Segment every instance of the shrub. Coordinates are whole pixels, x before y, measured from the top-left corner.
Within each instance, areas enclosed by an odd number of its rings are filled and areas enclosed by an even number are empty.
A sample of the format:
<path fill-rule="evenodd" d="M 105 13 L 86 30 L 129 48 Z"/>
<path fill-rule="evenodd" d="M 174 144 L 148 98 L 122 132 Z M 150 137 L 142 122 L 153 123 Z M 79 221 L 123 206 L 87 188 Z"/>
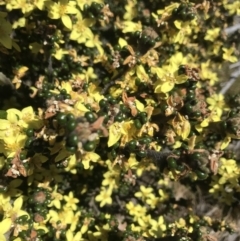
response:
<path fill-rule="evenodd" d="M 0 169 L 2 176 L 0 183 L 0 201 L 1 205 L 0 240 L 65 240 L 70 241 L 91 240 L 217 240 L 229 236 L 234 230 L 237 218 L 230 214 L 226 219 L 225 211 L 238 206 L 240 169 L 233 151 L 227 149 L 240 135 L 239 94 L 226 98 L 219 91 L 222 71 L 224 64 L 237 62 L 239 54 L 237 50 L 238 30 L 230 34 L 223 30 L 234 24 L 234 16 L 240 13 L 239 4 L 233 1 L 186 1 L 172 2 L 161 0 L 152 1 L 64 0 L 34 0 L 0 0 L 0 69 L 1 73 L 0 128 Z"/>

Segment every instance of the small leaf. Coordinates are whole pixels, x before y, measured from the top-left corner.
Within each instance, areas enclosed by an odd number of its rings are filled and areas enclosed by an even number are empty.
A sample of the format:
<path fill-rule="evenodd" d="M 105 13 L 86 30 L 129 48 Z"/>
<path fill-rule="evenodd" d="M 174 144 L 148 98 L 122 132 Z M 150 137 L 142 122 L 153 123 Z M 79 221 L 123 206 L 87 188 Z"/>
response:
<path fill-rule="evenodd" d="M 9 36 L 3 35 L 1 36 L 0 37 L 0 43 L 6 48 L 11 49 L 12 47 L 12 40 Z"/>
<path fill-rule="evenodd" d="M 55 162 L 58 162 L 68 157 L 69 155 L 69 153 L 66 149 L 62 149 L 55 158 Z"/>
<path fill-rule="evenodd" d="M 23 181 L 20 179 L 14 179 L 16 180 L 12 180 L 8 186 L 10 188 L 15 188 L 19 187 L 22 183 Z"/>

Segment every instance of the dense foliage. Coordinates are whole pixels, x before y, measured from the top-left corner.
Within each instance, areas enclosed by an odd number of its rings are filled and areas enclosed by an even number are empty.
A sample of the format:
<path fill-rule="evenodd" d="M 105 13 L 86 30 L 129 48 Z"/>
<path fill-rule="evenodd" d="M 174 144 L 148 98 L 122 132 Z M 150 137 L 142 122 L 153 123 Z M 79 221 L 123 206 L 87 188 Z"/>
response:
<path fill-rule="evenodd" d="M 240 94 L 226 98 L 218 91 L 224 64 L 237 62 L 239 54 L 236 48 L 240 37 L 238 30 L 228 35 L 224 30 L 234 24 L 234 16 L 240 15 L 240 5 L 238 1 L 223 0 L 215 1 L 198 0 L 173 2 L 162 0 L 58 0 L 0 0 L 0 173 L 0 240 L 28 241 L 55 240 L 80 241 L 109 240 L 141 241 L 146 240 L 219 240 L 236 231 L 234 218 L 225 218 L 230 206 L 233 210 L 238 205 L 240 196 L 240 168 L 233 152 L 226 149 L 236 139 L 240 139 Z"/>

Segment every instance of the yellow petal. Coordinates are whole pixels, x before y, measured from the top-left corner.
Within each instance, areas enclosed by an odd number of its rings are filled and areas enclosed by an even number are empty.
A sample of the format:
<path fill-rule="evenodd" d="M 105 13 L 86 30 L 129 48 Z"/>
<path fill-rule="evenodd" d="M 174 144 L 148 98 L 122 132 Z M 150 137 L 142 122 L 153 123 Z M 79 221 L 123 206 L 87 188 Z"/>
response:
<path fill-rule="evenodd" d="M 72 29 L 72 23 L 71 18 L 67 15 L 63 15 L 61 18 L 62 21 L 65 27 L 69 28 L 67 29 Z"/>
<path fill-rule="evenodd" d="M 11 124 L 9 120 L 1 119 L 0 120 L 0 130 L 5 130 L 10 128 Z"/>
<path fill-rule="evenodd" d="M 7 112 L 7 118 L 11 123 L 15 123 L 19 121 L 19 119 L 23 118 L 22 117 L 22 115 L 21 111 L 17 110 L 18 109 L 10 108 L 12 109 L 8 109 Z"/>
<path fill-rule="evenodd" d="M 120 37 L 118 43 L 122 49 L 123 47 L 128 45 L 127 41 L 125 39 L 121 38 Z"/>
<path fill-rule="evenodd" d="M 223 141 L 220 148 L 222 150 L 228 147 L 228 146 L 231 141 L 231 137 L 230 136 L 226 136 Z"/>
<path fill-rule="evenodd" d="M 67 241 L 73 241 L 73 232 L 72 231 L 68 229 L 66 233 L 66 235 Z"/>
<path fill-rule="evenodd" d="M 138 110 L 142 112 L 144 111 L 144 106 L 140 101 L 136 100 L 135 99 L 135 103 Z"/>
<path fill-rule="evenodd" d="M 11 218 L 6 218 L 8 219 L 4 219 L 4 220 L 0 222 L 0 230 L 1 234 L 4 234 L 9 231 L 12 223 Z"/>
<path fill-rule="evenodd" d="M 154 92 L 157 93 L 166 93 L 170 91 L 174 88 L 174 83 L 172 82 L 167 81 L 169 82 L 164 82 L 164 83 L 159 85 L 156 87 Z"/>
<path fill-rule="evenodd" d="M 77 102 L 76 103 L 74 107 L 75 108 L 79 110 L 79 111 L 86 112 L 90 110 L 88 109 L 79 101 Z"/>
<path fill-rule="evenodd" d="M 88 226 L 87 225 L 83 225 L 81 228 L 80 233 L 82 234 L 86 233 L 87 229 L 88 231 Z"/>
<path fill-rule="evenodd" d="M 14 209 L 15 211 L 19 211 L 21 209 L 23 202 L 23 197 L 21 196 L 17 198 L 14 202 Z"/>
<path fill-rule="evenodd" d="M 184 141 L 188 136 L 189 135 L 191 130 L 191 126 L 189 122 L 189 121 L 184 118 L 185 119 L 183 123 L 181 136 Z"/>
<path fill-rule="evenodd" d="M 186 82 L 188 78 L 188 76 L 186 75 L 180 75 L 176 77 L 176 82 L 175 80 L 176 84 L 181 84 Z"/>
<path fill-rule="evenodd" d="M 112 124 L 109 129 L 109 134 L 108 147 L 111 147 L 112 146 L 119 141 L 122 135 L 124 130 L 123 129 L 120 123 L 116 122 Z"/>
<path fill-rule="evenodd" d="M 21 67 L 19 70 L 18 68 L 17 74 L 19 78 L 23 77 L 26 73 L 26 72 L 28 69 L 28 67 L 25 66 Z"/>

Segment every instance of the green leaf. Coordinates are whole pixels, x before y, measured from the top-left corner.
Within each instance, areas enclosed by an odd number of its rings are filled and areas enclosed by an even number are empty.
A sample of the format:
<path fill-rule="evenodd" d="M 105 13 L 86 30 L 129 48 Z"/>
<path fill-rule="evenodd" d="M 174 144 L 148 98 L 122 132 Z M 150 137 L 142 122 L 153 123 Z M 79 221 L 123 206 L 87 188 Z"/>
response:
<path fill-rule="evenodd" d="M 16 180 L 12 180 L 8 186 L 10 188 L 15 188 L 19 187 L 22 183 L 23 181 L 20 179 L 14 179 Z"/>
<path fill-rule="evenodd" d="M 55 158 L 55 162 L 57 162 L 66 158 L 69 156 L 69 152 L 65 149 L 62 149 Z"/>

